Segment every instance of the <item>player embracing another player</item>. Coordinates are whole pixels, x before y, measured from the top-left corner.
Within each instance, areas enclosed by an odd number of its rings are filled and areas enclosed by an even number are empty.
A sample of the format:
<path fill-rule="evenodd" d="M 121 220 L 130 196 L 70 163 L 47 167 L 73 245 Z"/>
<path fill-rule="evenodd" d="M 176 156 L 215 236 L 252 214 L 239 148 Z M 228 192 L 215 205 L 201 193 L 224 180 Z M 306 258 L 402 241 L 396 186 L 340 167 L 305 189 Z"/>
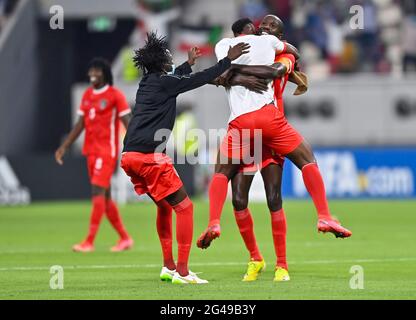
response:
<path fill-rule="evenodd" d="M 317 229 L 322 232 L 331 232 L 337 237 L 345 238 L 351 236 L 352 232 L 341 226 L 338 221 L 332 218 L 327 201 L 324 183 L 311 147 L 304 139 L 287 121 L 282 110 L 275 105 L 274 90 L 269 86 L 268 90 L 261 93 L 251 91 L 241 86 L 228 88 L 227 92 L 231 113 L 227 134 L 220 148 L 220 153 L 215 168 L 215 172 L 209 188 L 210 211 L 208 228 L 201 234 L 197 242 L 198 247 L 203 248 L 209 247 L 212 241 L 220 236 L 220 219 L 224 203 L 227 195 L 228 183 L 239 171 L 242 162 L 252 151 L 256 130 L 262 130 L 262 147 L 270 150 L 274 153 L 288 158 L 301 170 L 304 183 L 314 203 L 318 217 Z M 216 53 L 218 60 L 223 57 L 227 48 L 235 43 L 242 41 L 248 43 L 251 47 L 250 53 L 241 57 L 234 62 L 239 65 L 239 72 L 253 75 L 261 75 L 252 70 L 253 66 L 263 66 L 271 69 L 266 72 L 266 78 L 271 79 L 284 77 L 290 68 L 290 59 L 286 59 L 273 65 L 276 53 L 292 53 L 289 45 L 281 41 L 276 37 L 268 34 L 259 36 L 243 34 L 235 38 L 227 38 L 220 41 L 216 46 Z M 242 135 L 243 131 L 249 132 L 249 136 Z M 260 74 L 265 75 L 264 69 Z"/>
<path fill-rule="evenodd" d="M 119 124 L 120 120 L 126 128 L 130 119 L 131 111 L 124 95 L 118 89 L 113 86 L 113 78 L 110 65 L 107 61 L 101 58 L 96 58 L 91 61 L 88 70 L 88 75 L 91 85 L 84 93 L 78 112 L 79 117 L 77 122 L 63 143 L 56 151 L 55 158 L 59 164 L 63 166 L 63 158 L 67 150 L 85 129 L 85 139 L 83 147 L 83 153 L 87 159 L 87 165 L 92 191 L 92 209 L 88 234 L 85 240 L 73 246 L 73 250 L 77 252 L 90 252 L 94 250 L 94 241 L 104 213 L 120 237 L 118 243 L 110 249 L 114 252 L 122 251 L 132 247 L 133 241 L 127 232 L 124 226 L 116 204 L 111 197 L 111 178 L 116 168 L 118 156 L 119 132 Z"/>
<path fill-rule="evenodd" d="M 124 147 L 121 162 L 122 167 L 133 183 L 135 190 L 138 194 L 148 194 L 157 205 L 157 230 L 162 248 L 164 264 L 159 278 L 179 284 L 201 284 L 209 282 L 202 279 L 188 269 L 188 263 L 193 235 L 193 205 L 187 194 L 182 182 L 173 166 L 172 161 L 165 153 L 165 146 L 173 128 L 176 116 L 176 99 L 179 94 L 195 89 L 209 83 L 231 67 L 231 61 L 248 52 L 249 46 L 243 43 L 236 43 L 233 47 L 229 47 L 223 58 L 216 65 L 201 72 L 192 74 L 191 63 L 186 62 L 177 68 L 173 68 L 172 57 L 168 49 L 168 44 L 165 38 L 160 38 L 154 33 L 149 33 L 144 47 L 136 51 L 135 64 L 143 70 L 144 75 L 139 85 L 136 97 L 136 105 L 124 141 Z M 172 209 L 176 214 L 176 238 L 178 246 L 178 260 L 174 261 L 172 253 Z M 194 61 L 199 55 L 198 51 L 195 47 L 191 53 Z M 156 139 L 159 134 L 163 136 L 161 140 Z"/>

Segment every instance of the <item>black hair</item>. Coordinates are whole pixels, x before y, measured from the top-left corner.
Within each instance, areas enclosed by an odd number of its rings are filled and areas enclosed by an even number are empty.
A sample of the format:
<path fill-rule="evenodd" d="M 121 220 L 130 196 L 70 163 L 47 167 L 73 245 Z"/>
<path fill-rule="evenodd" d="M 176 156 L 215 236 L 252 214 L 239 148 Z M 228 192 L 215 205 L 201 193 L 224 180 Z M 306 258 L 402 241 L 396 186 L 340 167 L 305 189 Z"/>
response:
<path fill-rule="evenodd" d="M 243 30 L 246 25 L 254 23 L 248 18 L 242 18 L 233 23 L 232 28 L 233 33 L 236 35 L 241 34 Z"/>
<path fill-rule="evenodd" d="M 106 59 L 98 57 L 91 60 L 89 64 L 89 69 L 94 68 L 102 70 L 104 77 L 104 81 L 106 84 L 113 85 L 113 76 L 110 64 Z"/>
<path fill-rule="evenodd" d="M 168 53 L 168 43 L 165 37 L 158 37 L 156 32 L 152 32 L 147 34 L 147 38 L 146 42 L 144 46 L 138 50 L 135 50 L 135 55 L 133 59 L 136 67 L 142 69 L 144 73 L 151 73 L 163 71 L 164 67 L 170 62 L 170 57 Z"/>

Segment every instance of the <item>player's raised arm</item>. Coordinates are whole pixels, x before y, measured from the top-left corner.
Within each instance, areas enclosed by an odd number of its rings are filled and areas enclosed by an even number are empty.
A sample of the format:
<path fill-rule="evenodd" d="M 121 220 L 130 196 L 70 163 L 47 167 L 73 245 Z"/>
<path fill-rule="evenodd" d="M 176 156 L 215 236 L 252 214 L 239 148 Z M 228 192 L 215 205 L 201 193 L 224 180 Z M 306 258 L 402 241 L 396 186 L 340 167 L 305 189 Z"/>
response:
<path fill-rule="evenodd" d="M 217 64 L 212 67 L 200 72 L 191 75 L 180 77 L 173 75 L 167 75 L 163 76 L 163 83 L 166 90 L 169 94 L 173 95 L 177 95 L 184 92 L 192 90 L 201 86 L 207 84 L 222 74 L 231 66 L 231 62 L 246 53 L 248 53 L 250 46 L 245 43 L 240 43 L 232 47 L 230 46 L 226 57 L 218 62 Z"/>
<path fill-rule="evenodd" d="M 179 66 L 175 68 L 174 74 L 180 76 L 187 74 L 191 74 L 192 73 L 192 69 L 191 67 L 195 64 L 196 60 L 202 56 L 200 49 L 197 47 L 192 47 L 188 52 L 188 60 Z"/>
<path fill-rule="evenodd" d="M 82 132 L 84 129 L 84 116 L 79 116 L 77 123 L 75 125 L 71 131 L 68 136 L 59 148 L 56 150 L 55 155 L 55 159 L 58 164 L 63 165 L 63 158 L 67 150 L 79 136 Z"/>

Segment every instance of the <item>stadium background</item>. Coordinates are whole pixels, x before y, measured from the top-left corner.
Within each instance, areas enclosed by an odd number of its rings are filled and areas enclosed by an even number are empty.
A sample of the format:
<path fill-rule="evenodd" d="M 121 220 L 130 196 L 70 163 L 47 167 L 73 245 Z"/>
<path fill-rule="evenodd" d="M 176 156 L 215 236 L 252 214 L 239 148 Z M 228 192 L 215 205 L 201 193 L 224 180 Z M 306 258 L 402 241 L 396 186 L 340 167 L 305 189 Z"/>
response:
<path fill-rule="evenodd" d="M 349 200 L 334 203 L 343 210 L 358 210 L 368 222 L 377 218 L 368 213 L 389 215 L 393 209 L 405 205 L 404 212 L 399 212 L 409 228 L 415 224 L 410 215 L 415 214 L 416 155 L 416 5 L 414 0 L 342 0 L 337 1 L 275 0 L 188 0 L 0 0 L 0 221 L 5 231 L 15 220 L 13 206 L 18 205 L 22 220 L 34 218 L 26 213 L 40 205 L 53 206 L 54 210 L 89 210 L 86 200 L 90 198 L 90 189 L 84 160 L 80 153 L 81 138 L 66 157 L 65 166 L 61 167 L 54 162 L 53 153 L 70 129 L 76 118 L 76 111 L 82 92 L 87 87 L 86 70 L 89 60 L 95 56 L 103 56 L 111 61 L 116 85 L 124 92 L 133 107 L 140 74 L 131 63 L 132 50 L 142 45 L 147 31 L 155 30 L 167 36 L 177 65 L 186 59 L 186 49 L 195 44 L 202 48 L 205 56 L 196 63 L 195 70 L 201 70 L 215 63 L 213 47 L 220 38 L 231 36 L 230 25 L 240 17 L 248 16 L 258 23 L 266 13 L 276 14 L 285 22 L 285 38 L 300 49 L 302 70 L 308 74 L 310 86 L 306 95 L 297 98 L 291 95 L 295 88 L 289 84 L 285 94 L 288 119 L 313 145 L 325 180 L 329 197 Z M 225 128 L 228 117 L 228 107 L 224 91 L 213 86 L 205 86 L 179 97 L 178 108 L 183 116 L 179 125 L 207 130 Z M 211 165 L 185 165 L 176 166 L 187 188 L 206 210 L 205 194 L 212 169 Z M 299 174 L 290 164 L 286 164 L 283 183 L 284 199 L 307 199 L 307 195 L 299 179 Z M 138 201 L 125 175 L 119 170 L 114 179 L 114 194 L 121 203 Z M 350 22 L 356 12 L 349 12 L 352 5 L 360 5 L 364 10 L 364 29 L 352 30 Z M 54 4 L 64 8 L 64 29 L 53 30 L 50 26 Z M 259 208 L 265 208 L 262 183 L 257 174 L 250 199 L 259 201 Z M 200 159 L 212 159 L 217 149 L 207 149 L 199 154 Z M 410 252 L 414 251 L 416 238 L 406 232 Z M 126 205 L 129 214 L 149 204 Z M 288 201 L 291 206 L 312 209 L 299 200 Z M 362 198 L 378 199 L 382 202 L 351 202 Z M 80 219 L 74 229 L 82 231 L 85 227 Z M 82 200 L 80 202 L 54 202 L 63 200 Z M 137 223 L 130 215 L 130 225 Z M 234 237 L 241 249 L 243 245 Z"/>

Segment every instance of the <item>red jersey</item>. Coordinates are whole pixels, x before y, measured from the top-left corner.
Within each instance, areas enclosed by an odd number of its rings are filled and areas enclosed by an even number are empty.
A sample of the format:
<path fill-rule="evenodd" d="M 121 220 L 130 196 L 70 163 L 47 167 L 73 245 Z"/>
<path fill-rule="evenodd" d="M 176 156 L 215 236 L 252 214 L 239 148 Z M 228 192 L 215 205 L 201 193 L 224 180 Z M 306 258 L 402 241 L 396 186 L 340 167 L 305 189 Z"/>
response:
<path fill-rule="evenodd" d="M 91 87 L 86 90 L 82 99 L 78 114 L 84 116 L 85 134 L 85 139 L 82 154 L 116 158 L 118 154 L 119 138 L 119 118 L 131 112 L 130 108 L 124 95 L 119 90 L 112 86 L 107 85 L 97 91 Z"/>
<path fill-rule="evenodd" d="M 293 67 L 295 63 L 295 57 L 291 54 L 277 54 L 275 58 L 275 64 L 277 61 L 278 63 L 281 58 L 286 58 L 290 60 L 291 62 L 291 67 L 288 71 L 283 77 L 275 79 L 273 83 L 274 92 L 276 104 L 280 111 L 284 114 L 284 112 L 283 93 L 287 83 L 289 75 L 292 71 Z"/>

